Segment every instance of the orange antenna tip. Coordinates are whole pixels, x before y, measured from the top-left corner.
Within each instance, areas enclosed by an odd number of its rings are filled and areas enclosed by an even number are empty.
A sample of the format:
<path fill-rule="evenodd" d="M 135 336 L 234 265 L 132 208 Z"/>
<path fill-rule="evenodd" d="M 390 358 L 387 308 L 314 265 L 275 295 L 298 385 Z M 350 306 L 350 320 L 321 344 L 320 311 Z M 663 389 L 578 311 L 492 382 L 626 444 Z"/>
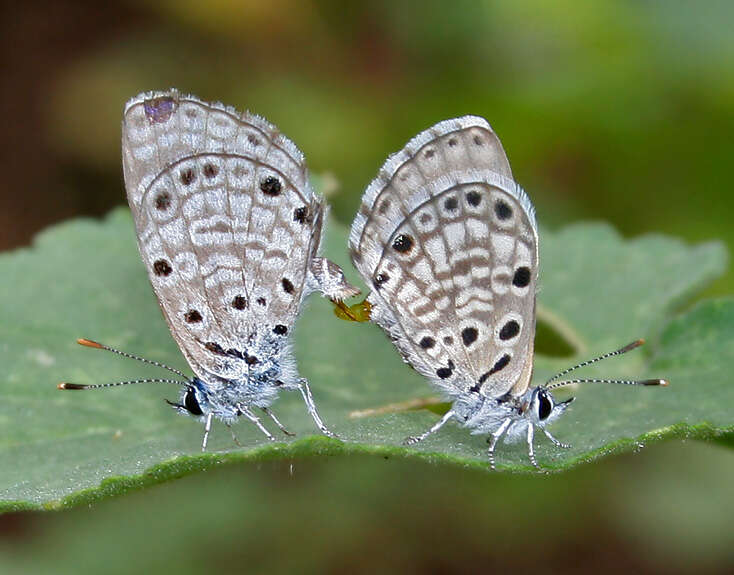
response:
<path fill-rule="evenodd" d="M 94 341 L 87 339 L 83 338 L 79 338 L 78 340 L 77 338 L 77 343 L 84 346 L 89 347 L 101 349 L 104 347 L 102 345 Z"/>
<path fill-rule="evenodd" d="M 77 390 L 84 389 L 87 387 L 86 385 L 76 384 L 66 382 L 62 382 L 57 385 L 57 389 L 64 390 Z"/>
<path fill-rule="evenodd" d="M 641 338 L 634 341 L 620 349 L 619 352 L 620 354 L 628 352 L 639 347 L 645 343 L 644 339 Z"/>
<path fill-rule="evenodd" d="M 668 381 L 664 379 L 652 379 L 648 380 L 640 381 L 640 384 L 647 386 L 662 386 L 664 387 L 669 385 Z"/>

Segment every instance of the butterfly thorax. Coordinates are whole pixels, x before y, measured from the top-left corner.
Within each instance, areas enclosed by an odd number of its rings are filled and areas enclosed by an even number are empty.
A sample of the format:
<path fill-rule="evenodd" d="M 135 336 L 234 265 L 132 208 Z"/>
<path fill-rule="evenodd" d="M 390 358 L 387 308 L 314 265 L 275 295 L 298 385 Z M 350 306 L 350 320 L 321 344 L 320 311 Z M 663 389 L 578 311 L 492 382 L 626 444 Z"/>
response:
<path fill-rule="evenodd" d="M 267 381 L 247 378 L 240 381 L 205 381 L 195 377 L 191 383 L 195 391 L 196 402 L 201 413 L 188 411 L 193 415 L 206 415 L 210 414 L 227 423 L 232 423 L 242 414 L 243 410 L 253 406 L 260 407 L 268 407 L 276 399 L 279 387 L 276 379 Z M 183 401 L 188 392 L 183 395 Z"/>
<path fill-rule="evenodd" d="M 204 415 L 211 413 L 216 417 L 227 422 L 234 421 L 242 412 L 243 408 L 256 407 L 268 407 L 275 400 L 280 389 L 292 387 L 297 384 L 298 378 L 290 344 L 284 345 L 269 338 L 253 339 L 249 345 L 238 348 L 219 346 L 222 364 L 215 366 L 227 373 L 237 372 L 240 376 L 233 378 L 224 378 L 214 373 L 202 371 L 192 381 L 198 403 Z"/>
<path fill-rule="evenodd" d="M 524 424 L 528 422 L 528 408 L 533 390 L 529 390 L 520 396 L 513 396 L 509 394 L 499 398 L 490 398 L 475 392 L 468 392 L 456 397 L 453 403 L 452 407 L 457 419 L 461 424 L 470 429 L 472 434 L 491 434 L 497 430 L 505 420 L 509 419 Z M 519 425 L 512 424 L 520 432 L 520 428 L 525 429 L 525 425 Z"/>
<path fill-rule="evenodd" d="M 501 398 L 489 398 L 479 393 L 473 392 L 466 392 L 454 398 L 452 409 L 456 414 L 456 418 L 466 426 L 473 428 L 478 426 L 483 427 L 488 414 L 501 413 L 506 417 L 512 413 L 520 414 L 522 407 L 522 403 L 521 398 L 515 398 L 508 395 Z"/>

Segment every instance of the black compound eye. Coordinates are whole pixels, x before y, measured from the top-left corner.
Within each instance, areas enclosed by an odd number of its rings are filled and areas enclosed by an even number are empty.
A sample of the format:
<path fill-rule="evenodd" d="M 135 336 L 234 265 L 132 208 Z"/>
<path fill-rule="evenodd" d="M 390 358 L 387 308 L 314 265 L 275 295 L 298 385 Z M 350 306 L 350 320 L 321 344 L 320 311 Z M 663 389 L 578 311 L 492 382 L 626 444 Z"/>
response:
<path fill-rule="evenodd" d="M 196 397 L 195 391 L 193 387 L 189 387 L 185 395 L 184 400 L 184 408 L 188 411 L 193 415 L 199 416 L 203 414 L 203 412 Z"/>
<path fill-rule="evenodd" d="M 546 392 L 540 391 L 537 396 L 538 406 L 538 417 L 540 421 L 546 420 L 551 413 L 553 409 L 553 402 Z"/>

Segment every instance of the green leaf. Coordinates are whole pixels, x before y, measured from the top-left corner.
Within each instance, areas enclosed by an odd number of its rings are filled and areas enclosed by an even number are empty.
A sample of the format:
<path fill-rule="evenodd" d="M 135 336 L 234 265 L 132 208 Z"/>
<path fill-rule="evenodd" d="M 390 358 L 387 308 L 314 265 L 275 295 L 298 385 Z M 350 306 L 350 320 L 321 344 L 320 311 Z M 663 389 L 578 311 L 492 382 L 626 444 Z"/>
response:
<path fill-rule="evenodd" d="M 247 421 L 234 426 L 242 448 L 235 446 L 226 427 L 216 422 L 207 454 L 200 454 L 202 427 L 196 420 L 175 415 L 162 398 L 176 399 L 178 388 L 154 385 L 79 392 L 58 392 L 57 382 L 98 383 L 166 374 L 155 368 L 75 344 L 76 337 L 90 338 L 188 371 L 161 315 L 136 248 L 132 222 L 126 210 L 119 209 L 102 222 L 78 219 L 40 234 L 33 247 L 0 256 L 2 323 L 0 330 L 0 355 L 4 376 L 0 420 L 0 497 L 5 509 L 65 506 L 122 492 L 228 462 L 365 452 L 426 459 L 486 469 L 486 440 L 452 423 L 417 447 L 402 447 L 404 437 L 420 432 L 436 421 L 435 390 L 404 363 L 378 326 L 338 321 L 328 302 L 313 295 L 294 331 L 300 372 L 309 379 L 322 417 L 344 442 L 318 436 L 298 393 L 282 393 L 273 409 L 298 439 L 271 444 Z M 648 348 L 586 369 L 583 374 L 621 377 L 667 377 L 671 382 L 669 389 L 590 385 L 574 391 L 579 401 L 551 428 L 557 437 L 574 445 L 562 452 L 539 437 L 536 451 L 543 467 L 560 470 L 607 453 L 634 449 L 651 440 L 682 436 L 732 439 L 732 390 L 724 373 L 734 356 L 734 300 L 704 302 L 666 326 L 672 313 L 726 268 L 726 253 L 718 242 L 691 247 L 675 239 L 652 235 L 626 242 L 606 225 L 578 225 L 541 235 L 541 281 L 536 379 L 540 380 L 581 359 L 610 350 L 642 336 L 653 338 Z M 524 445 L 500 445 L 497 458 L 500 469 L 529 470 Z M 346 230 L 333 224 L 325 250 L 357 281 L 346 259 Z M 560 349 L 570 350 L 568 357 L 542 355 Z M 376 415 L 353 416 L 360 410 L 378 410 Z M 411 408 L 428 401 L 427 409 Z"/>

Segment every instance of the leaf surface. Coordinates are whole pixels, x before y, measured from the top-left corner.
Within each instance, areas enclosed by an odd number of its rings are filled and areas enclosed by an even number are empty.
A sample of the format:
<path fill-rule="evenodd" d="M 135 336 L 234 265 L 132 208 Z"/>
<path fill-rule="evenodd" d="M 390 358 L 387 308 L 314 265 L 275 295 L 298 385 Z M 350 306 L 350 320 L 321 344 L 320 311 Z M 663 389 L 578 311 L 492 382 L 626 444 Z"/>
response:
<path fill-rule="evenodd" d="M 57 382 L 96 383 L 167 375 L 156 368 L 76 345 L 75 339 L 82 336 L 189 371 L 160 313 L 136 247 L 132 222 L 126 210 L 119 208 L 102 221 L 75 220 L 41 233 L 31 248 L 0 255 L 0 360 L 3 366 L 3 400 L 0 406 L 0 496 L 4 509 L 64 506 L 92 500 L 229 462 L 364 452 L 416 457 L 465 466 L 487 467 L 485 439 L 451 423 L 417 447 L 402 447 L 402 440 L 433 425 L 442 406 L 412 407 L 436 399 L 435 390 L 404 363 L 378 326 L 338 321 L 328 302 L 312 295 L 295 329 L 295 342 L 300 372 L 309 379 L 320 414 L 343 441 L 319 437 L 298 393 L 282 393 L 272 409 L 297 438 L 272 444 L 244 420 L 234 428 L 242 447 L 236 447 L 226 427 L 215 422 L 208 453 L 200 453 L 202 427 L 196 420 L 176 415 L 162 399 L 177 399 L 177 387 L 154 385 L 76 392 L 57 391 Z M 665 377 L 672 383 L 668 389 L 589 385 L 574 391 L 579 400 L 551 429 L 556 437 L 574 446 L 562 452 L 540 437 L 535 443 L 540 464 L 549 469 L 564 469 L 607 453 L 633 449 L 651 440 L 684 436 L 732 442 L 734 390 L 726 374 L 734 358 L 734 300 L 706 301 L 670 322 L 677 310 L 726 268 L 726 252 L 719 243 L 690 246 L 671 238 L 653 235 L 626 241 L 605 224 L 579 224 L 554 232 L 541 231 L 540 331 L 535 371 L 536 382 L 574 363 L 645 336 L 651 343 L 646 348 L 586 369 L 579 375 L 632 378 Z M 359 284 L 346 257 L 346 229 L 333 224 L 324 249 Z M 518 471 L 529 470 L 524 445 L 500 445 L 497 456 L 499 469 Z M 559 348 L 569 350 L 565 357 L 554 356 Z M 375 409 L 375 415 L 354 414 Z"/>

